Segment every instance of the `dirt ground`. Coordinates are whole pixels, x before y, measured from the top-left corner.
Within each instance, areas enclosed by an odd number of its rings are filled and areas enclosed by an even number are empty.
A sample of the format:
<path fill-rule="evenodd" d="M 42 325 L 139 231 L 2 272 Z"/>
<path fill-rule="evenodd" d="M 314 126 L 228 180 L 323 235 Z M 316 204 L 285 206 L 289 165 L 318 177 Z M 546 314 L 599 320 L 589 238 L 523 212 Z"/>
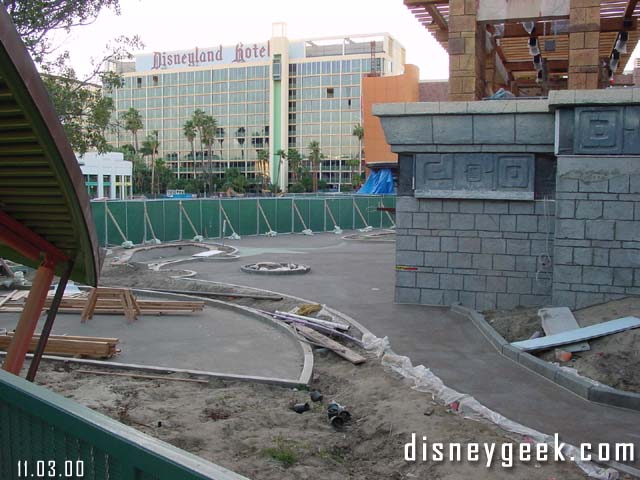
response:
<path fill-rule="evenodd" d="M 308 391 L 258 384 L 213 380 L 207 385 L 167 381 L 92 375 L 75 372 L 73 364 L 44 362 L 37 379 L 38 383 L 148 434 L 256 480 L 277 480 L 319 478 L 327 480 L 362 479 L 527 479 L 575 479 L 587 477 L 572 463 L 516 464 L 511 470 L 496 465 L 489 469 L 477 464 L 462 463 L 404 462 L 404 446 L 414 433 L 435 442 L 514 442 L 495 427 L 466 419 L 433 402 L 431 396 L 412 390 L 392 373 L 384 371 L 377 358 L 370 357 L 366 364 L 354 366 L 326 351 L 317 352 L 312 390 L 319 390 L 324 396 L 323 402 L 311 403 Z M 345 406 L 352 412 L 352 423 L 342 430 L 335 430 L 327 421 L 326 408 L 332 399 Z M 312 409 L 300 415 L 292 411 L 290 403 L 309 402 Z"/>
<path fill-rule="evenodd" d="M 510 435 L 490 424 L 470 420 L 433 401 L 430 395 L 412 390 L 404 380 L 381 366 L 380 360 L 367 353 L 368 362 L 356 367 L 324 349 L 316 349 L 314 375 L 311 390 L 319 390 L 325 396 L 321 403 L 311 403 L 308 391 L 261 384 L 215 380 L 202 384 L 96 375 L 76 372 L 77 368 L 105 371 L 97 367 L 79 366 L 69 363 L 44 361 L 37 378 L 38 383 L 150 435 L 256 480 L 276 480 L 319 478 L 324 480 L 417 479 L 569 479 L 588 478 L 572 463 L 515 463 L 514 468 L 502 468 L 498 459 L 491 468 L 474 463 L 405 462 L 404 447 L 414 433 L 420 438 L 425 434 L 430 442 L 453 443 L 485 442 L 501 444 L 523 442 L 522 437 Z M 221 299 L 268 310 L 289 309 L 298 304 L 295 300 L 257 300 L 233 297 L 239 293 L 255 293 L 254 289 L 236 288 L 172 278 L 165 272 L 149 271 L 145 265 L 111 266 L 107 260 L 101 276 L 102 285 L 221 292 L 230 294 Z M 337 430 L 328 423 L 326 412 L 327 404 L 334 399 L 352 412 L 352 422 L 342 430 Z M 309 402 L 312 409 L 300 415 L 289 409 L 292 403 Z"/>
<path fill-rule="evenodd" d="M 640 393 L 640 328 L 590 340 L 590 350 L 573 354 L 571 360 L 561 365 L 577 369 L 578 373 L 604 384 L 623 390 Z M 538 308 L 519 308 L 509 311 L 485 312 L 486 318 L 499 333 L 510 342 L 527 339 L 536 331 L 543 331 L 537 314 Z M 640 317 L 640 297 L 629 297 L 578 310 L 573 312 L 578 324 L 582 327 L 627 316 Z M 554 351 L 540 353 L 539 357 L 555 363 Z"/>

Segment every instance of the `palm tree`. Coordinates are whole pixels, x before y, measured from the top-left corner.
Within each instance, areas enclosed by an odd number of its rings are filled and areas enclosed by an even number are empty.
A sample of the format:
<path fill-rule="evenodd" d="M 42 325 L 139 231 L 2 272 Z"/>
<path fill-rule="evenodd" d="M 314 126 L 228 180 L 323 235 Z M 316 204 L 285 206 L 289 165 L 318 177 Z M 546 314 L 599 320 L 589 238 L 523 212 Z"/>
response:
<path fill-rule="evenodd" d="M 185 121 L 183 128 L 183 134 L 187 139 L 191 147 L 191 151 L 193 164 L 193 168 L 194 180 L 196 176 L 195 161 L 195 149 L 194 142 L 197 135 L 197 131 L 192 119 Z"/>
<path fill-rule="evenodd" d="M 204 139 L 204 129 L 207 123 L 207 116 L 206 112 L 201 109 L 197 109 L 193 112 L 191 120 L 196 130 L 199 134 L 200 140 L 200 150 L 201 158 L 204 167 L 204 153 L 203 149 Z"/>
<path fill-rule="evenodd" d="M 297 182 L 302 160 L 302 157 L 297 149 L 293 148 L 290 148 L 287 153 L 287 157 L 289 161 L 289 168 L 292 173 L 294 183 Z"/>
<path fill-rule="evenodd" d="M 204 120 L 204 123 L 202 133 L 202 141 L 207 148 L 208 152 L 207 178 L 211 188 L 213 177 L 212 178 L 213 155 L 213 145 L 215 141 L 217 124 L 216 120 L 212 116 L 207 115 Z"/>
<path fill-rule="evenodd" d="M 239 145 L 241 146 L 241 151 L 242 159 L 243 161 L 245 157 L 244 150 L 244 145 L 246 138 L 246 128 L 244 127 L 239 127 L 236 131 L 236 139 Z M 249 174 L 248 173 L 248 169 L 246 161 L 245 163 L 245 175 Z"/>
<path fill-rule="evenodd" d="M 225 129 L 222 127 L 218 127 L 216 130 L 216 136 L 218 141 L 220 145 L 220 158 L 222 159 L 224 154 L 223 153 L 223 145 L 225 133 Z M 227 168 L 229 168 L 229 162 L 227 159 Z"/>
<path fill-rule="evenodd" d="M 268 151 L 260 148 L 257 152 L 257 157 L 261 178 L 262 176 L 262 191 L 266 190 L 266 186 L 269 180 L 268 169 L 268 163 L 269 155 Z"/>
<path fill-rule="evenodd" d="M 281 169 L 282 161 L 286 159 L 287 157 L 287 153 L 283 149 L 279 149 L 279 150 L 275 152 L 275 154 L 278 158 L 278 167 L 277 171 L 275 175 L 275 182 L 279 187 L 281 173 Z M 287 179 L 284 184 L 288 184 L 288 174 Z M 282 185 L 283 188 L 287 185 Z"/>
<path fill-rule="evenodd" d="M 158 152 L 159 146 L 160 144 L 158 138 L 158 130 L 153 130 L 152 134 L 148 135 L 146 139 L 143 143 L 143 152 L 151 155 L 151 193 L 153 196 L 155 187 L 154 181 L 155 173 L 155 157 Z"/>
<path fill-rule="evenodd" d="M 308 147 L 310 151 L 309 158 L 312 164 L 312 170 L 313 192 L 317 192 L 318 188 L 318 166 L 321 156 L 320 147 L 318 142 L 314 140 L 310 142 Z"/>
<path fill-rule="evenodd" d="M 353 126 L 352 135 L 358 138 L 359 144 L 359 158 L 358 156 L 359 161 L 358 174 L 361 175 L 362 171 L 362 142 L 364 135 L 364 127 L 359 123 Z"/>
<path fill-rule="evenodd" d="M 130 131 L 132 134 L 134 142 L 134 146 L 136 153 L 139 149 L 137 132 L 143 128 L 143 124 L 142 117 L 139 111 L 132 107 L 121 115 L 124 122 L 124 127 L 126 131 Z"/>

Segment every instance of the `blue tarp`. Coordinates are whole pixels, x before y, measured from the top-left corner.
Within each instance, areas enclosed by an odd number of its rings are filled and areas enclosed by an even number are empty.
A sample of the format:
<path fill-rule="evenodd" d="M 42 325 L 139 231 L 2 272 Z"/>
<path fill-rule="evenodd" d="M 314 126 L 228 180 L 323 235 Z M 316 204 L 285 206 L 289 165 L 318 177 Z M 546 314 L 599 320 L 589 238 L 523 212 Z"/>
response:
<path fill-rule="evenodd" d="M 365 184 L 359 189 L 358 194 L 395 194 L 393 176 L 390 169 L 379 169 L 371 172 Z"/>

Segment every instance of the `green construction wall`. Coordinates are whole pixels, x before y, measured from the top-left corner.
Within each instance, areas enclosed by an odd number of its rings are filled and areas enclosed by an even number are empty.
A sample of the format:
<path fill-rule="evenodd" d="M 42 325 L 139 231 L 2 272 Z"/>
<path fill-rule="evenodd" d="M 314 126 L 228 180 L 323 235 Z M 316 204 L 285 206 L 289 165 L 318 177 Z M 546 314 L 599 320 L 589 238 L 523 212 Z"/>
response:
<path fill-rule="evenodd" d="M 332 231 L 336 225 L 345 231 L 370 226 L 376 228 L 390 228 L 394 226 L 392 213 L 377 211 L 378 206 L 395 207 L 395 196 L 366 196 L 362 195 L 342 196 L 301 195 L 272 198 L 254 198 L 167 200 L 102 201 L 91 203 L 98 238 L 102 246 L 119 245 L 126 240 L 139 244 L 156 238 L 162 241 L 189 240 L 198 235 L 208 238 L 222 238 L 225 219 L 227 224 L 223 236 L 228 236 L 235 232 L 240 236 L 261 235 L 271 230 L 280 234 L 301 232 L 307 228 L 315 232 Z"/>

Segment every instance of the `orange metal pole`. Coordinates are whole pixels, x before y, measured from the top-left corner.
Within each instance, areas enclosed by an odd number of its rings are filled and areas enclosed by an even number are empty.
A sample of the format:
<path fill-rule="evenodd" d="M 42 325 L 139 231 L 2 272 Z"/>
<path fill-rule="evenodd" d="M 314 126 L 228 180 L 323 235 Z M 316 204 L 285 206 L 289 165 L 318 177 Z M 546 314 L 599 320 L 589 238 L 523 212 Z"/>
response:
<path fill-rule="evenodd" d="M 25 359 L 31 341 L 46 300 L 47 294 L 51 285 L 54 275 L 54 264 L 46 260 L 37 270 L 29 295 L 27 299 L 16 328 L 15 334 L 9 346 L 3 368 L 5 370 L 16 375 L 19 375 Z"/>

